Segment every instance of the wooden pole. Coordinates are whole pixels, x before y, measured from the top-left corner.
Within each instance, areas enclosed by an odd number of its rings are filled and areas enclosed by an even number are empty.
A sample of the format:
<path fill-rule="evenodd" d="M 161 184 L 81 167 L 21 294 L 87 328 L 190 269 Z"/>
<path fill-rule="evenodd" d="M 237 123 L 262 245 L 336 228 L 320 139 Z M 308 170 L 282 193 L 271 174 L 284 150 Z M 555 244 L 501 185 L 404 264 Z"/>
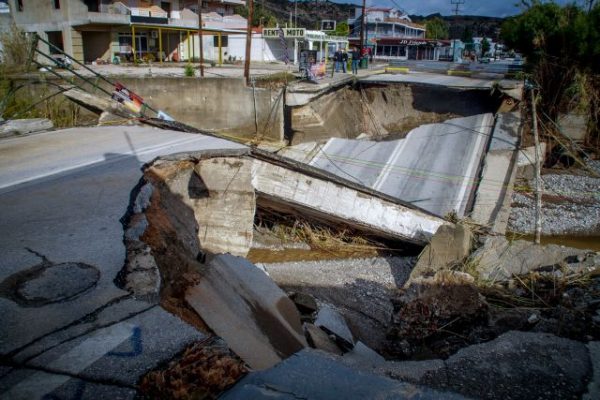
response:
<path fill-rule="evenodd" d="M 162 65 L 164 56 L 163 56 L 162 37 L 162 28 L 158 28 L 159 47 L 159 48 L 159 51 L 160 65 L 161 63 Z"/>
<path fill-rule="evenodd" d="M 203 47 L 202 24 L 202 12 L 201 10 L 202 0 L 198 0 L 198 20 L 199 28 L 198 26 L 199 46 L 199 53 L 200 73 L 200 77 L 204 77 L 204 68 Z"/>
<path fill-rule="evenodd" d="M 248 16 L 247 29 L 246 44 L 245 55 L 244 72 L 244 76 L 246 80 L 246 84 L 249 85 L 250 83 L 250 65 L 251 51 L 252 31 L 253 9 L 253 0 L 248 0 Z"/>
<path fill-rule="evenodd" d="M 135 65 L 136 63 L 136 50 L 135 39 L 136 41 L 135 32 L 135 26 L 133 25 L 131 26 L 132 38 L 132 43 L 133 61 Z"/>
<path fill-rule="evenodd" d="M 361 23 L 360 38 L 360 42 L 359 47 L 361 58 L 363 53 L 363 48 L 365 37 L 366 17 L 366 0 L 363 0 L 362 5 L 362 14 Z"/>
<path fill-rule="evenodd" d="M 218 60 L 219 66 L 222 66 L 223 62 L 222 43 L 222 33 L 220 32 L 218 32 L 218 52 L 219 52 L 218 56 Z"/>
<path fill-rule="evenodd" d="M 541 164 L 539 136 L 538 131 L 537 112 L 536 107 L 537 97 L 533 88 L 531 92 L 532 109 L 533 117 L 533 127 L 535 150 L 535 167 L 536 205 L 535 209 L 536 213 L 535 220 L 535 243 L 540 245 L 541 239 L 542 224 L 541 219 L 542 197 L 541 172 Z"/>

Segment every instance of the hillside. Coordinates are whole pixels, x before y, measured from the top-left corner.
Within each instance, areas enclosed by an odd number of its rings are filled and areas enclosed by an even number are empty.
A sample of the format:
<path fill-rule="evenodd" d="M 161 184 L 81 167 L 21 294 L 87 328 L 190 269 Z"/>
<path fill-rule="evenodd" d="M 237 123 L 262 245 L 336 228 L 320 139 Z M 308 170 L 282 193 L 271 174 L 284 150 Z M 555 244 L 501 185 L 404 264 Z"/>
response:
<path fill-rule="evenodd" d="M 328 19 L 336 20 L 338 23 L 354 16 L 355 4 L 341 4 L 328 1 L 317 1 L 307 0 L 295 2 L 286 0 L 255 0 L 256 24 L 261 20 L 266 21 L 268 16 L 272 16 L 281 24 L 288 23 L 296 7 L 297 11 L 297 26 L 313 29 L 318 29 L 321 20 Z M 497 40 L 503 19 L 491 17 L 469 16 L 442 16 L 438 13 L 426 16 L 410 15 L 413 22 L 422 23 L 426 20 L 436 17 L 442 18 L 448 25 L 451 36 L 461 38 L 464 34 L 465 30 L 469 29 L 472 36 L 486 36 Z"/>

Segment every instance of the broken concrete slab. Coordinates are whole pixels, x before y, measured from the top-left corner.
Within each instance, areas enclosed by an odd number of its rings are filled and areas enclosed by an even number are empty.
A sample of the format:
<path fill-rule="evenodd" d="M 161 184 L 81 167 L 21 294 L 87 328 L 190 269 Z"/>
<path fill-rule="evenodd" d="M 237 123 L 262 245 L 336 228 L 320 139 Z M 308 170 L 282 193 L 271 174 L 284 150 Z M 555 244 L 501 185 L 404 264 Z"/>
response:
<path fill-rule="evenodd" d="M 320 308 L 315 321 L 315 325 L 321 328 L 330 334 L 334 335 L 342 347 L 349 349 L 354 348 L 354 338 L 343 316 L 333 307 L 324 303 Z"/>
<path fill-rule="evenodd" d="M 376 365 L 372 372 L 387 376 L 391 378 L 406 382 L 440 388 L 446 387 L 447 383 L 447 375 L 445 361 L 438 359 L 417 361 L 388 361 Z"/>
<path fill-rule="evenodd" d="M 586 346 L 582 343 L 546 334 L 511 331 L 490 342 L 468 347 L 461 350 L 446 361 L 448 380 L 448 388 L 469 396 L 486 399 L 504 399 L 527 400 L 541 397 L 551 399 L 579 398 L 585 392 L 591 371 L 591 363 Z"/>
<path fill-rule="evenodd" d="M 0 138 L 14 136 L 26 135 L 32 133 L 45 131 L 55 128 L 51 120 L 44 118 L 35 118 L 31 119 L 21 119 L 2 121 L 0 123 Z"/>
<path fill-rule="evenodd" d="M 583 395 L 582 400 L 591 400 L 600 398 L 600 342 L 589 342 L 587 346 L 592 363 L 593 369 L 593 374 L 591 378 L 590 382 L 587 388 L 587 393 Z"/>
<path fill-rule="evenodd" d="M 505 281 L 516 275 L 523 275 L 542 267 L 560 265 L 566 265 L 569 257 L 585 256 L 589 251 L 556 245 L 535 245 L 534 243 L 522 240 L 510 241 L 502 236 L 487 237 L 484 245 L 473 253 L 470 258 L 470 262 L 477 266 L 477 270 L 480 279 L 487 281 Z"/>
<path fill-rule="evenodd" d="M 438 271 L 449 268 L 457 264 L 461 264 L 466 257 L 470 254 L 474 241 L 474 237 L 472 232 L 469 228 L 462 224 L 457 224 L 452 226 L 448 225 L 441 226 L 421 253 L 417 262 L 404 286 L 408 287 L 413 281 L 419 277 L 427 277 L 435 275 Z"/>
<path fill-rule="evenodd" d="M 237 383 L 233 388 L 223 394 L 220 398 L 225 400 L 246 399 L 284 399 L 288 400 L 297 399 L 398 399 L 463 399 L 463 397 L 454 393 L 438 391 L 424 387 L 400 382 L 349 367 L 343 364 L 339 358 L 316 350 L 306 349 L 296 354 L 269 370 L 250 374 Z"/>
<path fill-rule="evenodd" d="M 117 101 L 107 97 L 101 97 L 97 95 L 89 93 L 77 88 L 73 88 L 62 93 L 63 95 L 72 101 L 84 108 L 99 115 L 106 113 L 113 116 L 127 119 L 136 117 L 136 114 Z M 105 114 L 104 121 L 114 119 Z"/>
<path fill-rule="evenodd" d="M 475 182 L 478 177 L 478 170 L 494 125 L 494 118 L 492 114 L 481 114 L 468 117 L 449 119 L 442 123 L 422 125 L 408 133 L 405 139 L 381 142 L 332 138 L 324 146 L 316 145 L 320 149 L 308 163 L 312 166 L 418 206 L 442 218 L 454 210 L 460 218 L 467 212 Z"/>
<path fill-rule="evenodd" d="M 92 382 L 84 379 L 80 379 L 64 374 L 40 371 L 34 369 L 18 368 L 0 381 L 0 399 L 15 400 L 48 399 L 69 399 L 92 400 L 102 398 L 108 398 L 118 400 L 132 400 L 136 398 L 137 392 L 134 387 Z"/>
<path fill-rule="evenodd" d="M 202 211 L 194 213 L 199 227 L 198 238 L 203 250 L 214 254 L 229 253 L 234 255 L 245 256 L 252 244 L 256 201 L 254 189 L 252 185 L 252 175 L 251 160 L 231 157 L 227 158 L 215 158 L 208 160 L 202 160 L 194 167 L 194 171 L 201 181 L 192 190 L 188 188 L 189 197 L 195 210 Z M 197 181 L 192 176 L 190 183 Z"/>
<path fill-rule="evenodd" d="M 313 348 L 327 352 L 332 354 L 341 355 L 344 353 L 342 351 L 325 331 L 310 323 L 304 323 L 304 329 L 306 333 L 308 342 Z"/>
<path fill-rule="evenodd" d="M 359 365 L 364 368 L 367 365 L 376 366 L 386 362 L 385 358 L 375 351 L 370 348 L 360 341 L 357 341 L 353 349 L 343 355 L 345 365 Z"/>
<path fill-rule="evenodd" d="M 219 255 L 211 259 L 200 270 L 201 277 L 198 284 L 188 289 L 185 296 L 186 301 L 200 316 L 209 327 L 226 341 L 230 348 L 254 369 L 264 369 L 269 368 L 298 351 L 307 346 L 302 330 L 299 314 L 294 304 L 280 288 L 264 273 L 245 259 L 228 255 Z"/>
<path fill-rule="evenodd" d="M 299 293 L 293 292 L 295 293 L 290 294 L 290 299 L 294 302 L 301 314 L 311 314 L 318 310 L 318 306 L 316 301 L 314 297 L 308 294 L 304 293 Z"/>

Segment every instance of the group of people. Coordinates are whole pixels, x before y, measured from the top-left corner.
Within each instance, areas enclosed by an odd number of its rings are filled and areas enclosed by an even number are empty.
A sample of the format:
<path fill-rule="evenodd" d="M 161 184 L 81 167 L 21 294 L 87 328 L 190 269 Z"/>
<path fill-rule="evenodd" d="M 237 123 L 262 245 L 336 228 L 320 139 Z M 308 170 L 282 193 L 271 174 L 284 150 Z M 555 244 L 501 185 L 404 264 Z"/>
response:
<path fill-rule="evenodd" d="M 340 72 L 340 69 L 342 69 L 343 73 L 347 73 L 347 63 L 349 59 L 349 56 L 346 49 L 338 49 L 334 54 L 333 59 L 335 66 L 335 72 Z M 353 74 L 358 74 L 358 70 L 359 64 L 361 57 L 359 50 L 354 46 L 350 54 L 351 60 L 351 66 Z"/>

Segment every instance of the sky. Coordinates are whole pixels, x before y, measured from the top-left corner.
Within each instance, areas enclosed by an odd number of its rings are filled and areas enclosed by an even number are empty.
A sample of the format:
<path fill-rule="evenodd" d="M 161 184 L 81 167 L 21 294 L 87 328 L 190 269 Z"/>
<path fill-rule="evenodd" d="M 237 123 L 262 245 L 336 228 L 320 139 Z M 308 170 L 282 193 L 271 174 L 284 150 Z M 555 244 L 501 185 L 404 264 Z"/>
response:
<path fill-rule="evenodd" d="M 367 6 L 372 7 L 386 7 L 401 8 L 411 15 L 421 15 L 425 16 L 430 14 L 439 13 L 443 15 L 454 15 L 453 8 L 450 0 L 367 0 Z M 476 15 L 487 16 L 506 17 L 520 13 L 520 8 L 515 5 L 521 0 L 464 0 L 460 13 L 462 15 Z M 362 0 L 331 0 L 338 3 L 351 3 L 362 4 Z M 574 2 L 571 0 L 556 0 L 557 3 L 564 4 Z M 584 0 L 578 0 L 581 4 Z"/>

